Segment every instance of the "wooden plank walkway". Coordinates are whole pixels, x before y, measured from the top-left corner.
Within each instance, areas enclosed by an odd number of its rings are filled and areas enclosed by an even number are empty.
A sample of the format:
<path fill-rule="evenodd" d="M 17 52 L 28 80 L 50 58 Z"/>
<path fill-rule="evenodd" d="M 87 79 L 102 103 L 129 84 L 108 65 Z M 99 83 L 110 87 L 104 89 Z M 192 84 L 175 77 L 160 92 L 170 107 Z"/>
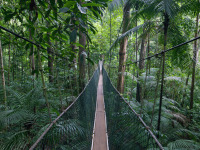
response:
<path fill-rule="evenodd" d="M 106 121 L 106 117 L 104 101 L 103 88 L 103 84 L 102 67 L 102 63 L 100 63 L 100 73 L 98 85 L 97 92 L 97 98 L 96 109 L 95 118 L 93 134 L 93 138 L 91 150 L 109 150 L 108 145 L 107 127 Z"/>

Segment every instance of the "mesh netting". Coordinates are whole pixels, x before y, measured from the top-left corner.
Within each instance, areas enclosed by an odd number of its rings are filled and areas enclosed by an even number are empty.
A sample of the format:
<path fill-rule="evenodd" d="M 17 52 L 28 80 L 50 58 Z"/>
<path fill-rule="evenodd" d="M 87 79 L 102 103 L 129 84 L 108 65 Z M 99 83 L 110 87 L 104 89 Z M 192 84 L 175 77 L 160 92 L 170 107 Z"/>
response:
<path fill-rule="evenodd" d="M 189 124 L 191 118 L 194 120 L 199 120 L 199 116 L 198 113 L 199 107 L 196 102 L 199 100 L 199 88 L 200 84 L 199 75 L 200 71 L 199 67 L 200 65 L 199 60 L 195 53 L 197 53 L 193 48 L 193 42 L 183 46 L 174 48 L 167 52 L 163 53 L 154 49 L 150 47 L 150 58 L 145 55 L 146 59 L 126 65 L 126 68 L 129 74 L 125 74 L 125 90 L 124 97 L 126 97 L 131 106 L 140 114 L 145 123 L 153 129 L 157 129 L 156 134 L 157 136 L 164 146 L 168 146 L 168 143 L 173 142 L 177 139 L 180 139 L 186 136 L 186 135 L 192 139 L 192 137 L 184 132 L 185 127 Z M 165 58 L 164 69 L 163 66 L 163 58 Z M 180 132 L 173 132 L 177 130 L 180 130 Z M 184 149 L 180 145 L 180 149 Z M 161 77 L 163 73 L 164 77 Z"/>
<path fill-rule="evenodd" d="M 84 90 L 79 96 L 71 107 L 71 108 L 67 110 L 67 112 L 62 115 L 58 120 L 50 129 L 45 136 L 44 136 L 35 149 L 41 150 L 42 149 L 49 150 L 60 149 L 58 150 L 65 149 L 75 149 L 79 150 L 90 149 L 91 147 L 93 129 L 95 114 L 96 102 L 97 92 L 97 88 L 99 77 L 99 67 L 94 73 L 94 74 L 90 81 Z M 48 124 L 44 129 L 39 132 L 39 135 L 49 126 Z"/>
<path fill-rule="evenodd" d="M 152 136 L 152 132 L 150 133 L 148 128 L 146 128 L 144 124 L 141 121 L 141 120 L 134 111 L 128 104 L 120 95 L 117 91 L 113 86 L 104 68 L 103 69 L 103 78 L 104 96 L 106 113 L 107 121 L 107 126 L 108 136 L 109 146 L 110 150 L 134 149 L 138 150 L 145 149 L 159 149 L 159 147 L 156 142 L 154 138 Z"/>

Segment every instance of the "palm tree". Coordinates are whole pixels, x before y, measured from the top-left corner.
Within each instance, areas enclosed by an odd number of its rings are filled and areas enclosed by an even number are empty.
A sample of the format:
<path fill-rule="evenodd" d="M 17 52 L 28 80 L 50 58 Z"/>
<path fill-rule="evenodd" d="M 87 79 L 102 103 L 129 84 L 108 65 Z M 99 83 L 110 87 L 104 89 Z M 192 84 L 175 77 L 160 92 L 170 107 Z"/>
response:
<path fill-rule="evenodd" d="M 154 17 L 155 17 L 161 14 L 163 16 L 164 20 L 163 24 L 164 36 L 164 46 L 163 51 L 167 50 L 166 49 L 167 43 L 168 30 L 170 19 L 173 19 L 177 12 L 178 8 L 179 8 L 177 3 L 173 0 L 167 0 L 169 1 L 163 0 L 144 0 L 145 2 L 145 8 L 144 12 L 145 12 L 149 13 L 151 9 L 152 10 L 151 14 L 151 18 Z M 165 66 L 165 53 L 163 53 L 162 56 L 162 69 L 161 86 L 160 97 L 159 110 L 158 123 L 157 130 L 161 130 L 160 129 L 161 113 L 163 96 L 164 84 Z"/>
<path fill-rule="evenodd" d="M 163 43 L 164 41 L 163 51 L 167 50 L 166 49 L 167 43 L 168 31 L 170 20 L 173 20 L 176 14 L 178 13 L 179 7 L 178 3 L 173 0 L 142 0 L 143 5 L 137 14 L 139 16 L 145 16 L 150 20 L 157 17 L 163 17 L 163 23 L 164 39 Z M 161 109 L 162 104 L 163 94 L 164 84 L 165 64 L 165 53 L 163 53 L 162 56 L 162 73 L 161 82 L 160 101 L 159 108 L 158 127 L 158 131 L 160 128 Z M 129 30 L 120 36 L 114 43 L 115 43 L 121 39 L 125 39 L 125 37 L 129 35 L 138 30 L 140 26 L 138 26 L 134 28 Z M 119 68 L 120 75 L 118 75 L 118 81 L 120 81 L 123 83 L 121 79 L 123 79 L 123 71 L 125 67 L 123 69 L 124 63 L 126 61 L 120 61 Z M 121 92 L 120 90 L 124 88 L 119 88 L 119 87 L 123 87 L 122 84 L 118 84 L 118 89 Z M 134 0 L 130 0 L 129 3 L 134 4 L 135 4 L 136 1 Z M 144 46 L 143 45 L 141 49 L 144 50 L 140 52 L 140 54 L 143 54 L 145 49 L 144 48 Z M 140 66 L 142 66 L 143 62 L 144 61 L 140 61 Z M 143 44 L 144 42 L 146 40 L 143 40 Z M 143 58 L 142 56 L 141 59 Z"/>
<path fill-rule="evenodd" d="M 193 61 L 192 76 L 191 88 L 190 95 L 190 109 L 193 109 L 193 104 L 194 90 L 195 78 L 196 66 L 198 59 L 199 48 L 198 46 L 198 42 L 197 39 L 194 43 L 193 50 Z M 195 35 L 193 36 L 198 37 L 199 23 L 199 12 L 200 12 L 198 8 L 196 7 L 200 5 L 200 1 L 199 0 L 195 0 L 189 3 L 192 7 L 193 6 L 192 9 L 192 10 L 196 16 L 196 20 Z M 191 5 L 192 3 L 193 5 Z"/>

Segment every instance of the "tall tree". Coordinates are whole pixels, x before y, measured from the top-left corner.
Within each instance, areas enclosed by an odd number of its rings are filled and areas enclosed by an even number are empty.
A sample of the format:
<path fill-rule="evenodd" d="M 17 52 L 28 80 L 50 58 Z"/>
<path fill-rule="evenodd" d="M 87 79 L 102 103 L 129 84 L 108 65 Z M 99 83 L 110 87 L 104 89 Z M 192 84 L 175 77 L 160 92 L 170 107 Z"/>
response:
<path fill-rule="evenodd" d="M 144 60 L 146 56 L 147 39 L 147 33 L 146 35 L 145 31 L 146 33 L 145 28 L 144 26 L 143 33 L 141 44 L 140 55 L 139 61 L 140 59 L 139 64 L 139 75 L 141 75 L 143 68 L 144 70 L 145 64 L 145 60 Z M 137 101 L 143 103 L 142 96 L 143 90 L 141 85 L 138 81 L 137 84 L 137 93 L 136 97 Z"/>
<path fill-rule="evenodd" d="M 34 71 L 35 69 L 35 64 L 34 53 L 34 49 L 33 45 L 29 46 L 31 47 L 30 50 L 30 57 L 29 55 L 30 59 L 30 72 L 34 77 L 35 75 Z M 29 17 L 29 21 L 34 24 L 33 21 L 32 13 L 36 10 L 36 7 L 35 0 L 31 0 L 30 6 Z M 31 35 L 35 33 L 31 31 L 35 31 L 31 29 L 33 28 L 29 28 L 29 38 L 32 42 L 33 38 L 34 35 Z"/>
<path fill-rule="evenodd" d="M 8 85 L 10 82 L 10 78 L 11 64 L 11 55 L 10 50 L 11 52 L 11 41 L 10 39 L 9 43 L 8 56 L 9 54 L 8 59 Z"/>
<path fill-rule="evenodd" d="M 198 41 L 196 41 L 198 40 L 194 41 L 193 50 L 193 61 L 192 76 L 191 88 L 190 95 L 190 109 L 193 109 L 193 104 L 194 102 L 193 103 L 194 99 L 193 101 L 194 94 L 194 90 L 195 78 L 196 66 L 198 59 L 198 54 L 199 50 L 198 45 Z M 199 23 L 199 12 L 198 12 L 196 17 L 196 21 L 195 34 L 195 39 L 198 35 Z"/>
<path fill-rule="evenodd" d="M 79 92 L 80 92 L 84 89 L 85 85 L 86 75 L 86 53 L 85 49 L 86 41 L 86 37 L 85 32 L 84 34 L 82 30 L 81 32 L 81 27 L 79 27 L 79 44 L 83 45 L 81 46 L 79 46 Z"/>
<path fill-rule="evenodd" d="M 3 56 L 3 52 L 1 44 L 1 38 L 0 40 L 0 54 L 1 68 L 2 84 L 3 88 L 4 98 L 4 102 L 5 106 L 7 102 L 6 89 L 5 81 L 4 70 Z"/>
<path fill-rule="evenodd" d="M 54 56 L 53 52 L 52 45 L 50 37 L 50 34 L 52 33 L 48 32 L 47 33 L 47 40 L 48 46 L 47 50 L 48 56 L 48 63 L 49 77 L 49 81 L 51 84 L 54 80 L 53 81 L 54 77 L 54 70 L 53 72 L 54 66 Z M 51 7 L 51 5 L 52 3 L 48 0 L 49 5 L 48 6 L 49 10 L 54 8 Z M 46 25 L 48 29 L 50 25 L 50 24 L 48 20 L 47 20 Z"/>
<path fill-rule="evenodd" d="M 126 50 L 128 42 L 128 37 L 124 37 L 120 43 L 119 56 L 119 60 L 118 75 L 117 86 L 117 90 L 121 93 L 125 92 L 124 91 L 124 74 L 126 66 L 125 67 L 126 59 Z M 131 8 L 128 2 L 127 2 L 124 7 L 123 12 L 123 19 L 122 34 L 126 32 L 127 31 L 128 31 L 130 20 L 130 10 Z"/>

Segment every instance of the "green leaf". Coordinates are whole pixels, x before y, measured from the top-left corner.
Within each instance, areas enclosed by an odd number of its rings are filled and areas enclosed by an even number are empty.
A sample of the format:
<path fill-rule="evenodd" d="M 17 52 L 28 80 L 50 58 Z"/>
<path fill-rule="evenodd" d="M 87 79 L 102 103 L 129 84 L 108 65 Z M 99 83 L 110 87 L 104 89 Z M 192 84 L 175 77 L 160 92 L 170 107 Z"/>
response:
<path fill-rule="evenodd" d="M 34 35 L 35 31 L 35 28 L 33 26 L 29 29 L 31 30 L 31 35 Z"/>
<path fill-rule="evenodd" d="M 56 21 L 57 21 L 57 18 L 58 14 L 56 9 L 54 12 L 53 10 L 53 14 Z"/>
<path fill-rule="evenodd" d="M 72 43 L 78 47 L 80 47 L 84 48 L 84 46 L 78 43 Z"/>
<path fill-rule="evenodd" d="M 78 18 L 81 26 L 84 28 L 87 28 L 87 26 L 84 21 L 80 18 Z"/>
<path fill-rule="evenodd" d="M 70 43 L 73 42 L 73 43 L 76 42 L 77 32 L 77 30 L 75 29 L 71 32 L 70 37 Z"/>
<path fill-rule="evenodd" d="M 45 17 L 45 18 L 49 17 L 49 15 L 51 11 L 51 10 L 50 8 L 47 12 L 46 10 Z"/>
<path fill-rule="evenodd" d="M 45 3 L 46 2 L 42 0 L 38 0 L 39 4 L 43 7 L 46 7 Z"/>
<path fill-rule="evenodd" d="M 59 12 L 67 13 L 69 10 L 69 8 L 65 7 L 60 9 L 59 8 Z"/>
<path fill-rule="evenodd" d="M 62 0 L 57 0 L 58 4 L 59 4 L 59 8 L 63 7 L 63 3 Z"/>
<path fill-rule="evenodd" d="M 37 74 L 39 74 L 39 70 L 33 70 L 32 73 L 32 75 Z"/>
<path fill-rule="evenodd" d="M 94 63 L 90 58 L 86 58 L 88 61 L 89 62 L 93 65 L 94 65 Z"/>
<path fill-rule="evenodd" d="M 16 12 L 12 13 L 11 13 L 5 16 L 5 19 L 4 17 L 5 22 L 8 22 L 9 21 L 15 16 Z"/>
<path fill-rule="evenodd" d="M 56 37 L 55 36 L 58 31 L 59 30 L 54 30 L 52 33 L 52 37 Z"/>
<path fill-rule="evenodd" d="M 97 19 L 101 19 L 101 21 L 102 21 L 101 17 L 98 11 L 97 11 L 93 9 L 91 9 L 94 15 Z"/>
<path fill-rule="evenodd" d="M 102 7 L 103 5 L 95 3 L 85 3 L 87 4 L 82 4 L 83 7 L 93 6 L 98 7 Z"/>
<path fill-rule="evenodd" d="M 29 43 L 27 43 L 25 47 L 26 51 L 27 50 L 30 48 L 31 44 Z"/>
<path fill-rule="evenodd" d="M 55 4 L 55 0 L 50 0 L 51 5 L 54 6 Z"/>
<path fill-rule="evenodd" d="M 63 34 L 62 33 L 61 37 L 63 40 L 68 41 L 68 37 Z"/>
<path fill-rule="evenodd" d="M 23 20 L 18 14 L 17 17 L 22 24 Z"/>
<path fill-rule="evenodd" d="M 80 7 L 82 6 L 77 3 L 77 6 L 79 10 L 82 14 L 86 14 L 86 9 L 88 8 L 84 7 Z"/>
<path fill-rule="evenodd" d="M 66 2 L 65 2 L 64 6 L 69 8 L 75 5 L 77 3 L 74 1 L 68 1 Z"/>

